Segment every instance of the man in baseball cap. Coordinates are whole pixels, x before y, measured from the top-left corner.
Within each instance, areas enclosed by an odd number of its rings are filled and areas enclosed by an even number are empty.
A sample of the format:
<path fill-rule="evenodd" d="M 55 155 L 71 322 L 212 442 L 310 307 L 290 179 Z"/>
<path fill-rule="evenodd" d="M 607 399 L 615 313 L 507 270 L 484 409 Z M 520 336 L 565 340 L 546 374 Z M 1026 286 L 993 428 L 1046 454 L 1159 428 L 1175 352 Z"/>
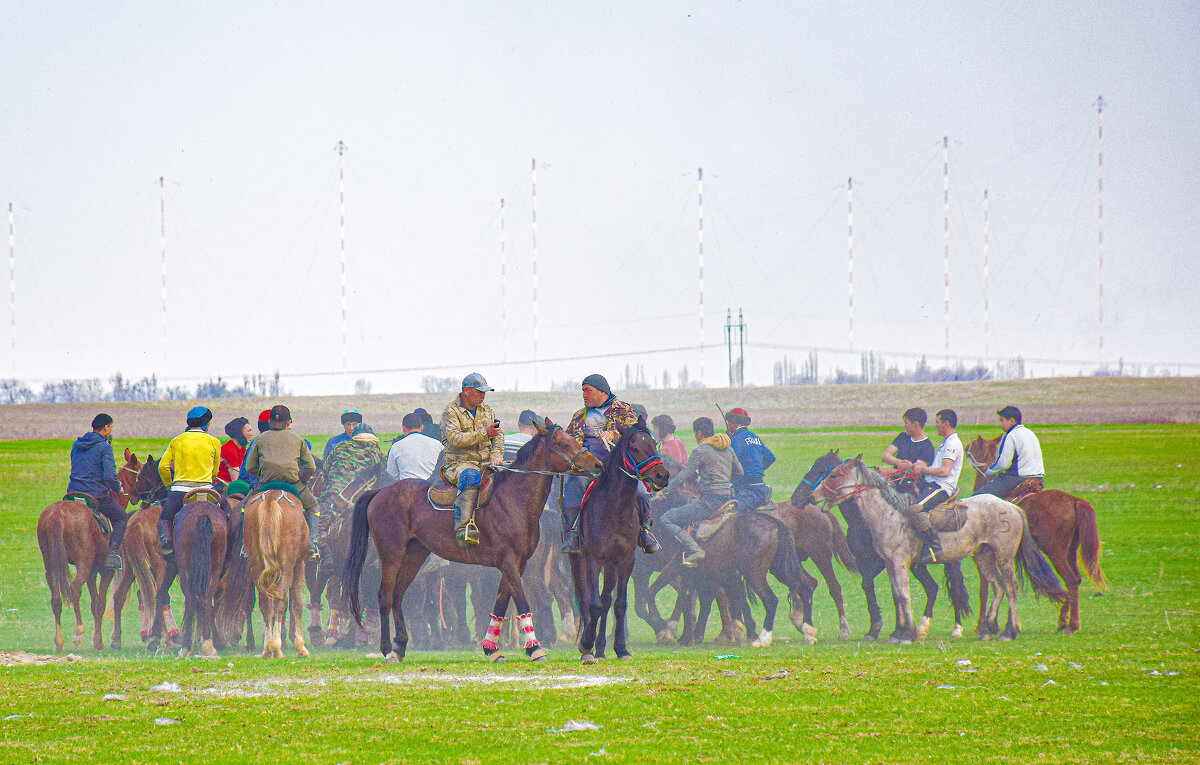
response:
<path fill-rule="evenodd" d="M 463 378 L 460 394 L 444 409 L 441 420 L 441 438 L 445 447 L 443 477 L 458 489 L 455 505 L 455 534 L 460 545 L 479 544 L 479 532 L 474 520 L 476 501 L 485 466 L 499 466 L 503 463 L 504 445 L 503 432 L 492 408 L 484 402 L 487 392 L 494 390 L 480 373 L 472 373 Z"/>

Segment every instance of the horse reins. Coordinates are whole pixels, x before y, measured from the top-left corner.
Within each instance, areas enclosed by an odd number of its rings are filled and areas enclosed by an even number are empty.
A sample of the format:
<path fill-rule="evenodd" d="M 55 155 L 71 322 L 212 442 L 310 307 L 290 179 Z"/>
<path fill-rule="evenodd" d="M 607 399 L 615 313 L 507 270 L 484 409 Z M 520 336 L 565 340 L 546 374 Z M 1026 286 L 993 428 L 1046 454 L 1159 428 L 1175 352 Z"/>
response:
<path fill-rule="evenodd" d="M 582 446 L 575 452 L 573 456 L 569 456 L 554 444 L 552 436 L 555 430 L 561 430 L 560 426 L 556 425 L 547 431 L 547 448 L 554 454 L 566 461 L 569 469 L 565 471 L 558 471 L 550 470 L 550 457 L 548 453 L 546 460 L 547 469 L 543 470 L 528 468 L 518 468 L 510 466 L 502 466 L 490 465 L 486 467 L 494 471 L 555 476 L 573 475 L 577 468 L 575 462 L 587 449 Z"/>

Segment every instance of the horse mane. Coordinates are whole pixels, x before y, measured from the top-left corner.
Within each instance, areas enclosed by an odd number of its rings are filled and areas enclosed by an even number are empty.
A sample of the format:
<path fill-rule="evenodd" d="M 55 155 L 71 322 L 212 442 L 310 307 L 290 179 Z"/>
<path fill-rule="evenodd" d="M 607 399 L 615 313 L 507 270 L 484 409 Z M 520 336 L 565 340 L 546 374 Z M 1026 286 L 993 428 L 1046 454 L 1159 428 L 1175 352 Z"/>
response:
<path fill-rule="evenodd" d="M 510 467 L 517 468 L 528 468 L 527 462 L 532 459 L 542 440 L 551 437 L 553 430 L 548 430 L 545 434 L 539 433 L 534 434 L 530 440 L 520 447 Z M 512 473 L 506 470 L 496 470 L 493 480 L 493 490 L 500 487 L 501 483 Z M 555 424 L 554 428 L 561 428 Z"/>
<path fill-rule="evenodd" d="M 627 427 L 621 437 L 604 459 L 602 475 L 596 480 L 596 490 L 606 485 L 618 475 L 622 468 L 622 463 L 624 448 L 637 433 L 647 433 L 653 441 L 653 436 L 640 417 L 638 422 L 633 425 Z"/>
<path fill-rule="evenodd" d="M 865 473 L 866 484 L 879 490 L 882 497 L 896 510 L 903 511 L 910 503 L 909 496 L 895 489 L 883 475 L 863 464 L 860 469 Z"/>

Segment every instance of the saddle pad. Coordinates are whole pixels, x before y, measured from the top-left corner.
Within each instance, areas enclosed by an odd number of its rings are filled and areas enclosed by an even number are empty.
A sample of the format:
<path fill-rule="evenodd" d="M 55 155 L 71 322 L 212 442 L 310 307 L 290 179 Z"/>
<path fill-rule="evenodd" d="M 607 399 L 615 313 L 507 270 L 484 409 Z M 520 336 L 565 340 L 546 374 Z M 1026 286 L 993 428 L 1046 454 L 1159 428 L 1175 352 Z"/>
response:
<path fill-rule="evenodd" d="M 712 537 L 721 527 L 725 522 L 737 512 L 737 500 L 729 500 L 720 507 L 711 519 L 702 521 L 696 525 L 694 535 L 698 541 L 705 541 Z"/>
<path fill-rule="evenodd" d="M 1012 490 L 1005 499 L 1009 501 L 1014 501 L 1014 497 L 1023 499 L 1027 495 L 1039 492 L 1044 490 L 1044 482 L 1042 478 L 1034 477 L 1023 481 Z"/>
<path fill-rule="evenodd" d="M 221 502 L 221 493 L 215 489 L 205 487 L 191 490 L 185 493 L 182 505 L 186 505 L 192 502 L 199 501 L 204 501 L 219 505 Z"/>
<path fill-rule="evenodd" d="M 458 491 L 456 487 L 442 480 L 431 485 L 427 493 L 430 502 L 435 508 L 443 510 L 453 510 Z M 476 509 L 486 504 L 490 497 L 493 481 L 492 476 L 488 473 L 484 477 L 477 496 Z"/>
<path fill-rule="evenodd" d="M 64 495 L 63 501 L 73 501 L 82 503 L 86 505 L 92 514 L 98 525 L 102 534 L 109 535 L 112 531 L 112 526 L 111 521 L 98 510 L 98 504 L 96 499 L 92 495 L 81 492 L 75 492 Z"/>
<path fill-rule="evenodd" d="M 929 512 L 929 520 L 934 530 L 941 532 L 955 532 L 959 530 L 965 525 L 967 505 L 962 501 L 951 500 L 938 505 Z"/>
<path fill-rule="evenodd" d="M 274 490 L 280 490 L 288 493 L 300 499 L 300 494 L 295 485 L 285 481 L 271 481 L 264 484 L 257 485 L 254 489 L 254 494 Z"/>

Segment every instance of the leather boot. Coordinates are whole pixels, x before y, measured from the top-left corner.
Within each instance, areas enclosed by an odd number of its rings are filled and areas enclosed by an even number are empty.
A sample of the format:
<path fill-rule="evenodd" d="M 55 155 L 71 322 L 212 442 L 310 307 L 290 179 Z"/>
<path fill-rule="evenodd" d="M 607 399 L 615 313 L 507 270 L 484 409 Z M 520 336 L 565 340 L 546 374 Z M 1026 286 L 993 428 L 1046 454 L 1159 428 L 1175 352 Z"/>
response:
<path fill-rule="evenodd" d="M 157 528 L 160 539 L 161 553 L 165 556 L 173 554 L 173 522 L 168 520 L 160 520 L 157 525 Z"/>
<path fill-rule="evenodd" d="M 937 531 L 931 528 L 929 531 L 923 532 L 920 535 L 925 545 L 922 555 L 918 558 L 916 562 L 922 564 L 939 564 L 943 563 L 943 552 L 940 543 L 940 539 Z"/>
<path fill-rule="evenodd" d="M 312 561 L 316 561 L 320 559 L 320 552 L 316 541 L 319 528 L 319 518 L 314 510 L 305 510 L 304 515 L 309 528 L 310 540 L 310 544 L 308 560 Z"/>
<path fill-rule="evenodd" d="M 564 541 L 561 548 L 562 552 L 574 554 L 581 552 L 581 542 L 578 530 L 578 521 L 580 513 L 580 507 L 563 507 Z"/>
<path fill-rule="evenodd" d="M 474 520 L 475 512 L 475 506 L 478 492 L 478 488 L 468 488 L 460 491 L 457 496 L 455 504 L 455 535 L 459 545 L 479 545 L 479 532 Z"/>
<path fill-rule="evenodd" d="M 684 548 L 683 565 L 687 567 L 694 567 L 705 558 L 705 552 L 691 535 L 686 530 L 682 530 L 674 536 Z"/>
<path fill-rule="evenodd" d="M 649 502 L 639 496 L 638 507 L 639 520 L 640 526 L 639 545 L 645 553 L 650 554 L 660 551 L 661 547 L 654 535 L 650 532 L 650 527 L 652 523 L 650 517 Z"/>

